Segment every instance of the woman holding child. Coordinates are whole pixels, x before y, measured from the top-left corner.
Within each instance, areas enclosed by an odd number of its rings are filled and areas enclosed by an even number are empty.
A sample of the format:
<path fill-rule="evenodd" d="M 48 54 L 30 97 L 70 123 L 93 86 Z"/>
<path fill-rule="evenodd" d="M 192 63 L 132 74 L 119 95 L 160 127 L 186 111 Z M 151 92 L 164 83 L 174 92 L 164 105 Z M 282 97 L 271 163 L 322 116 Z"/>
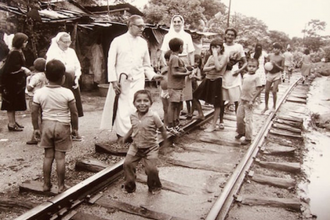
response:
<path fill-rule="evenodd" d="M 78 112 L 78 116 L 81 117 L 83 116 L 83 111 L 80 92 L 79 85 L 79 79 L 81 75 L 81 66 L 77 56 L 74 50 L 70 46 L 72 42 L 71 37 L 68 33 L 64 32 L 59 32 L 52 40 L 50 47 L 46 54 L 47 59 L 47 63 L 53 59 L 60 60 L 65 66 L 66 70 L 65 77 L 65 81 L 63 87 L 70 89 L 73 93 L 76 101 L 76 105 Z"/>
<path fill-rule="evenodd" d="M 224 44 L 225 52 L 229 57 L 229 61 L 227 66 L 227 70 L 224 75 L 223 80 L 223 90 L 222 88 L 223 95 L 223 99 L 235 104 L 235 112 L 237 112 L 238 105 L 238 101 L 240 100 L 241 89 L 242 79 L 242 74 L 247 65 L 247 59 L 242 45 L 234 42 L 237 36 L 237 31 L 233 28 L 227 28 L 225 32 L 225 36 L 224 38 L 225 42 Z M 224 124 L 220 123 L 219 127 L 222 129 L 224 128 Z M 224 113 L 224 107 L 222 107 L 221 112 Z M 241 66 L 239 66 L 239 62 L 241 62 Z"/>

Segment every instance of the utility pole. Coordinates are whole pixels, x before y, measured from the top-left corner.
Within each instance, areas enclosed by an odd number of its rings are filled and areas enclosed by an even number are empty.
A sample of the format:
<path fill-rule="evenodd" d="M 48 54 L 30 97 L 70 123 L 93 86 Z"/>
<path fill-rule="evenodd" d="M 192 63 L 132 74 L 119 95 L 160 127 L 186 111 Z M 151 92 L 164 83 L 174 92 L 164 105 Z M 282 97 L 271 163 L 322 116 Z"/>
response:
<path fill-rule="evenodd" d="M 230 21 L 229 23 L 230 19 L 231 3 L 231 0 L 229 0 L 229 6 L 228 10 L 227 23 L 227 27 L 229 27 L 229 26 Z"/>

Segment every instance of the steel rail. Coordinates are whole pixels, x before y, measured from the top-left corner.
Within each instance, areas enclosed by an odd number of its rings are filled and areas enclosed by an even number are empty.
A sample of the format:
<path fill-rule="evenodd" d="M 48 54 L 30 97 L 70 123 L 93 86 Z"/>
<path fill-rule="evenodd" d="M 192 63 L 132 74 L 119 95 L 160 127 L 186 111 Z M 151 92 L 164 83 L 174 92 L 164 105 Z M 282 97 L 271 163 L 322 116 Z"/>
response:
<path fill-rule="evenodd" d="M 238 191 L 245 177 L 246 173 L 250 167 L 253 162 L 253 160 L 257 154 L 267 134 L 273 120 L 276 115 L 276 113 L 282 104 L 287 98 L 288 95 L 291 91 L 296 85 L 301 78 L 299 78 L 290 86 L 282 97 L 275 111 L 270 113 L 265 122 L 263 126 L 259 131 L 255 139 L 244 156 L 227 182 L 220 196 L 217 200 L 212 207 L 205 220 L 223 220 L 226 216 L 234 199 L 234 196 Z"/>
<path fill-rule="evenodd" d="M 33 208 L 15 219 L 18 220 L 36 220 L 55 219 L 59 219 L 69 211 L 81 203 L 85 201 L 86 198 L 97 193 L 118 179 L 123 175 L 123 167 L 124 159 L 123 159 L 110 167 L 106 168 L 60 194 L 49 200 Z M 198 120 L 194 120 L 189 123 L 182 128 L 186 132 L 193 130 L 196 126 L 200 126 L 205 123 L 212 118 L 214 111 L 213 109 L 205 112 L 205 120 L 202 121 Z M 168 138 L 171 139 L 175 137 L 171 134 Z M 160 140 L 160 146 L 164 140 Z"/>

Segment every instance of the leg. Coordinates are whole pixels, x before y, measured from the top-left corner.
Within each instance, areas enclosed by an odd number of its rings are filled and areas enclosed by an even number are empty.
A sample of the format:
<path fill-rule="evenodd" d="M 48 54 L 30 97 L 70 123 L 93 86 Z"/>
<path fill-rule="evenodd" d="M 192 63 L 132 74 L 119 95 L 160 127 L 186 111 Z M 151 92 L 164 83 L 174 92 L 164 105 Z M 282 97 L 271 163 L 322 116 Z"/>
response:
<path fill-rule="evenodd" d="M 215 108 L 214 113 L 214 114 L 211 127 L 208 128 L 203 131 L 209 132 L 213 132 L 216 128 L 216 123 L 218 119 L 218 117 L 220 113 L 220 106 L 218 107 L 213 107 Z"/>
<path fill-rule="evenodd" d="M 190 119 L 192 116 L 192 107 L 191 102 L 193 101 L 188 100 L 190 101 L 186 101 L 187 113 L 187 119 Z"/>
<path fill-rule="evenodd" d="M 235 106 L 235 113 L 237 113 L 238 105 L 239 107 L 239 102 L 237 101 L 234 102 Z"/>
<path fill-rule="evenodd" d="M 55 151 L 56 169 L 57 170 L 58 186 L 59 192 L 62 192 L 66 190 L 65 183 L 64 185 L 65 177 L 65 152 L 63 152 Z"/>
<path fill-rule="evenodd" d="M 225 101 L 223 101 L 222 105 L 220 107 L 220 123 L 225 123 L 223 122 L 225 107 Z"/>
<path fill-rule="evenodd" d="M 126 155 L 126 157 L 123 166 L 125 178 L 125 190 L 129 193 L 133 193 L 136 189 L 135 179 L 136 177 L 136 167 L 141 158 L 139 156 L 135 155 L 136 156 L 130 155 Z"/>
<path fill-rule="evenodd" d="M 261 112 L 264 113 L 268 110 L 268 105 L 269 95 L 270 89 L 272 82 L 268 81 L 266 81 L 265 90 L 265 109 Z"/>
<path fill-rule="evenodd" d="M 43 174 L 44 180 L 43 191 L 50 191 L 51 187 L 51 179 L 50 181 L 51 175 L 51 171 L 53 162 L 55 158 L 55 152 L 53 148 L 46 148 L 45 151 L 45 155 L 43 163 Z"/>
<path fill-rule="evenodd" d="M 193 101 L 196 107 L 198 112 L 198 116 L 193 118 L 196 119 L 198 120 L 199 119 L 203 120 L 204 118 L 204 116 L 201 105 L 198 99 L 193 99 Z"/>
<path fill-rule="evenodd" d="M 174 115 L 175 105 L 174 107 L 175 103 L 174 102 L 170 102 L 169 104 L 168 111 L 168 123 L 169 127 L 173 127 L 174 119 Z"/>
<path fill-rule="evenodd" d="M 237 127 L 236 132 L 237 130 L 238 135 L 234 138 L 238 139 L 242 137 L 243 136 L 245 136 L 245 124 L 244 117 L 245 119 L 244 103 L 243 105 L 242 101 L 238 107 L 238 110 L 236 115 L 237 119 L 236 121 Z"/>
<path fill-rule="evenodd" d="M 276 80 L 274 83 L 273 90 L 272 89 L 273 99 L 273 110 L 277 109 L 276 108 L 277 96 L 278 85 L 279 87 L 280 80 Z"/>
<path fill-rule="evenodd" d="M 7 111 L 8 123 L 9 126 L 12 127 L 16 126 L 15 113 L 15 111 Z"/>
<path fill-rule="evenodd" d="M 167 126 L 168 126 L 168 107 L 169 109 L 168 99 L 166 98 L 161 98 L 163 106 L 164 118 L 164 125 Z"/>
<path fill-rule="evenodd" d="M 162 185 L 159 178 L 159 172 L 157 168 L 158 148 L 154 150 L 153 150 L 148 153 L 144 159 L 145 172 L 147 176 L 147 184 L 150 192 L 152 192 L 161 188 L 162 186 Z"/>
<path fill-rule="evenodd" d="M 247 106 L 244 108 L 245 120 L 245 139 L 246 141 L 250 141 L 252 140 L 253 128 L 253 106 L 251 107 Z"/>

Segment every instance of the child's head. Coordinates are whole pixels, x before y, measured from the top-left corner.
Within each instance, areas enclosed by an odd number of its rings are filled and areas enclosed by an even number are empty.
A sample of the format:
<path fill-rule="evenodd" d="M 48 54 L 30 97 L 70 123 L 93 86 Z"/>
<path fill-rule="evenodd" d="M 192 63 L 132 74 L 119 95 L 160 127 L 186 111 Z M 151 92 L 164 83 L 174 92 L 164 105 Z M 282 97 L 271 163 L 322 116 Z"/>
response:
<path fill-rule="evenodd" d="M 305 49 L 304 52 L 305 55 L 309 55 L 310 53 L 309 49 Z"/>
<path fill-rule="evenodd" d="M 210 51 L 212 55 L 212 48 L 215 48 L 213 47 L 217 48 L 218 52 L 218 54 L 223 54 L 224 51 L 223 40 L 219 38 L 212 40 L 210 44 Z"/>
<path fill-rule="evenodd" d="M 183 41 L 181 39 L 177 38 L 174 38 L 170 40 L 169 43 L 169 47 L 172 52 L 176 52 L 181 53 L 183 50 Z"/>
<path fill-rule="evenodd" d="M 255 74 L 255 73 L 257 70 L 259 66 L 259 62 L 258 60 L 254 58 L 250 58 L 249 60 L 248 58 L 247 65 L 247 69 L 249 74 Z"/>
<path fill-rule="evenodd" d="M 61 84 L 65 71 L 65 67 L 63 63 L 61 61 L 53 59 L 54 60 L 49 61 L 46 65 L 46 72 L 45 70 L 46 78 L 51 82 L 53 82 Z"/>
<path fill-rule="evenodd" d="M 33 66 L 34 64 L 34 69 L 39 72 L 43 72 L 45 71 L 46 61 L 44 58 L 38 58 L 34 61 Z"/>
<path fill-rule="evenodd" d="M 172 53 L 171 49 L 170 51 L 169 49 L 164 55 L 165 61 L 168 63 L 170 59 L 170 57 Z"/>
<path fill-rule="evenodd" d="M 153 102 L 152 103 L 152 99 L 150 91 L 146 90 L 138 90 L 134 95 L 133 103 L 136 108 L 138 112 L 143 113 L 147 113 L 149 109 Z"/>
<path fill-rule="evenodd" d="M 277 53 L 281 52 L 282 48 L 282 46 L 278 43 L 276 42 L 272 44 L 272 45 L 274 52 L 274 53 L 278 54 Z"/>
<path fill-rule="evenodd" d="M 194 67 L 197 68 L 197 67 L 201 69 L 202 63 L 202 56 L 198 54 L 195 54 L 194 57 L 194 63 L 195 61 Z"/>

